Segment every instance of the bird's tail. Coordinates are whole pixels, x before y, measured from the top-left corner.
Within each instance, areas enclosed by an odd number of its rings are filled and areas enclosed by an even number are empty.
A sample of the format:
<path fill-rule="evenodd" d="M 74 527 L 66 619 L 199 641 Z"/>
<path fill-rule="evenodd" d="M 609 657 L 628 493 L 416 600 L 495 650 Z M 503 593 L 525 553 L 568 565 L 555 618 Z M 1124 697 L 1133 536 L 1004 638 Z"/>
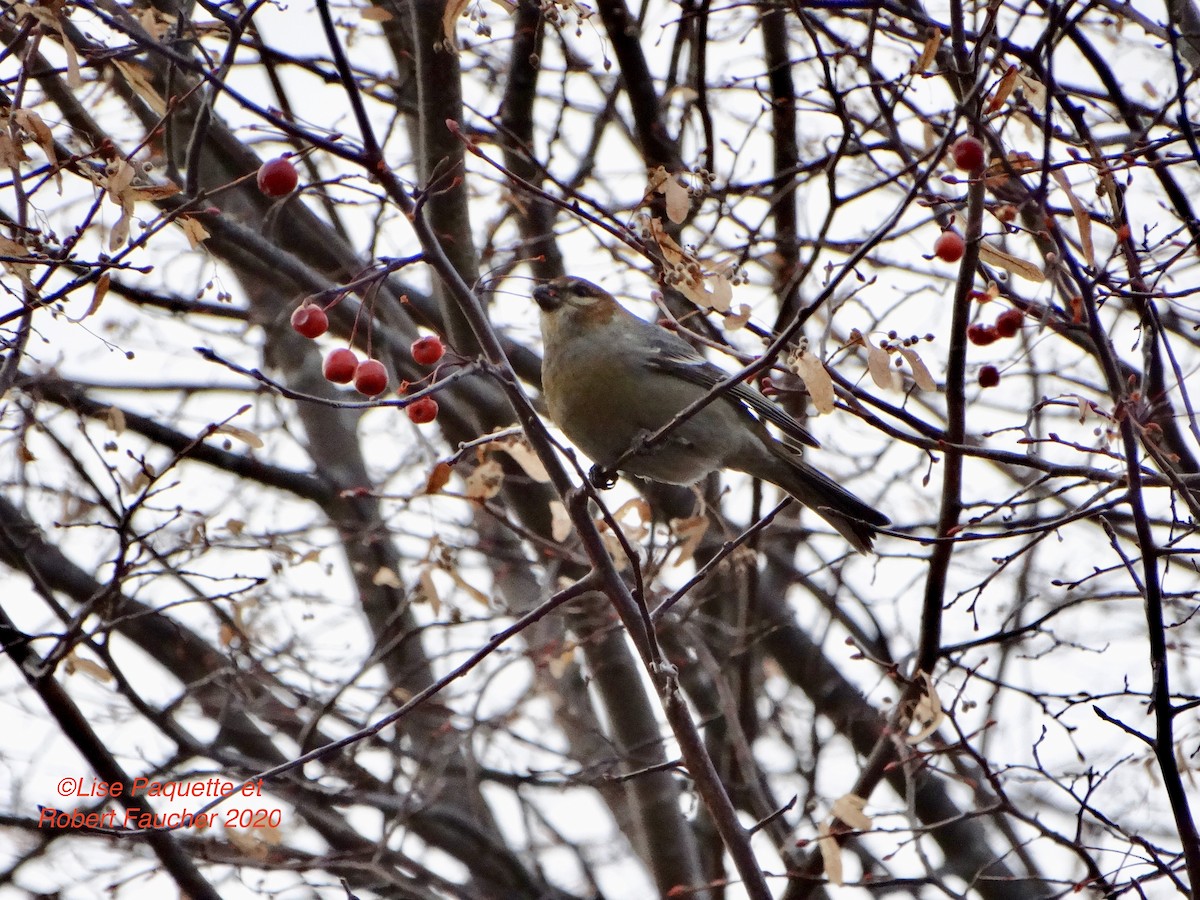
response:
<path fill-rule="evenodd" d="M 890 525 L 890 519 L 845 489 L 825 475 L 789 453 L 773 452 L 769 472 L 753 473 L 774 483 L 785 490 L 801 503 L 814 511 L 840 533 L 862 554 L 870 551 L 878 528 Z"/>

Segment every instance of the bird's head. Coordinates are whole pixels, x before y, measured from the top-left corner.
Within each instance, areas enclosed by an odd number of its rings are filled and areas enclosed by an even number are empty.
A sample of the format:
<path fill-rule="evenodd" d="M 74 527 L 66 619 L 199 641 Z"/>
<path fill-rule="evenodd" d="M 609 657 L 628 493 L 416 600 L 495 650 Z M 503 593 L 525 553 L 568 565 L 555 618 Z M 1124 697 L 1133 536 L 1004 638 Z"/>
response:
<path fill-rule="evenodd" d="M 612 296 L 598 286 L 584 279 L 568 276 L 564 276 L 533 288 L 532 296 L 542 311 L 545 318 L 562 321 L 569 321 L 578 327 L 594 327 L 605 324 L 622 311 Z"/>

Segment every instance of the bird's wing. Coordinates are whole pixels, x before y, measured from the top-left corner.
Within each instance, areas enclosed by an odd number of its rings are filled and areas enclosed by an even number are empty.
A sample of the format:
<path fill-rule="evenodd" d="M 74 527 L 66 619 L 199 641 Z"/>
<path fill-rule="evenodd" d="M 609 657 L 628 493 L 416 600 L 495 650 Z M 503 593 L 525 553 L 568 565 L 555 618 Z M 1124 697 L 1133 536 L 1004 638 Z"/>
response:
<path fill-rule="evenodd" d="M 653 344 L 653 352 L 647 363 L 651 368 L 683 379 L 706 389 L 712 388 L 728 379 L 730 374 L 701 357 L 692 347 L 676 335 L 664 331 L 663 335 L 656 335 Z M 751 386 L 739 381 L 726 390 L 725 394 L 756 412 L 764 419 L 775 425 L 791 439 L 814 448 L 821 446 L 807 429 Z"/>

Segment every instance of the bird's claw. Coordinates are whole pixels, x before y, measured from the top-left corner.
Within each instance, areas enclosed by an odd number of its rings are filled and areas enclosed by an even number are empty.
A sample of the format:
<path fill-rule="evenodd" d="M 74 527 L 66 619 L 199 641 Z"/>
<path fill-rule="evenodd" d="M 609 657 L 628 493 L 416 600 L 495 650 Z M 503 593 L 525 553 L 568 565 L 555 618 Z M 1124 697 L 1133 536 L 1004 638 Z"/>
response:
<path fill-rule="evenodd" d="M 607 490 L 613 487 L 619 479 L 619 475 L 615 472 L 599 465 L 593 465 L 590 469 L 588 475 L 589 483 L 594 487 L 600 490 Z"/>

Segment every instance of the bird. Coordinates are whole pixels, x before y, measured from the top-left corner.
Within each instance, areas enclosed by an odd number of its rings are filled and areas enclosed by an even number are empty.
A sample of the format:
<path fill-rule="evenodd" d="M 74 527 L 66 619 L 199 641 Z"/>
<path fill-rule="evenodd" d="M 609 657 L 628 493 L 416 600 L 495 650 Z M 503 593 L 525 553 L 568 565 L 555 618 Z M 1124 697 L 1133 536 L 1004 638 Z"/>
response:
<path fill-rule="evenodd" d="M 733 469 L 774 484 L 823 518 L 860 553 L 870 552 L 877 530 L 890 524 L 890 519 L 801 459 L 796 444 L 820 447 L 816 439 L 799 423 L 747 383 L 739 382 L 669 432 L 664 440 L 647 445 L 646 440 L 697 399 L 729 379 L 729 374 L 704 358 L 679 335 L 628 312 L 608 291 L 580 277 L 562 276 L 533 288 L 532 296 L 539 308 L 543 343 L 542 392 L 549 415 L 569 440 L 604 472 L 618 465 L 627 474 L 671 484 L 691 485 L 716 470 Z M 776 439 L 766 428 L 767 421 L 779 428 L 787 441 Z"/>

